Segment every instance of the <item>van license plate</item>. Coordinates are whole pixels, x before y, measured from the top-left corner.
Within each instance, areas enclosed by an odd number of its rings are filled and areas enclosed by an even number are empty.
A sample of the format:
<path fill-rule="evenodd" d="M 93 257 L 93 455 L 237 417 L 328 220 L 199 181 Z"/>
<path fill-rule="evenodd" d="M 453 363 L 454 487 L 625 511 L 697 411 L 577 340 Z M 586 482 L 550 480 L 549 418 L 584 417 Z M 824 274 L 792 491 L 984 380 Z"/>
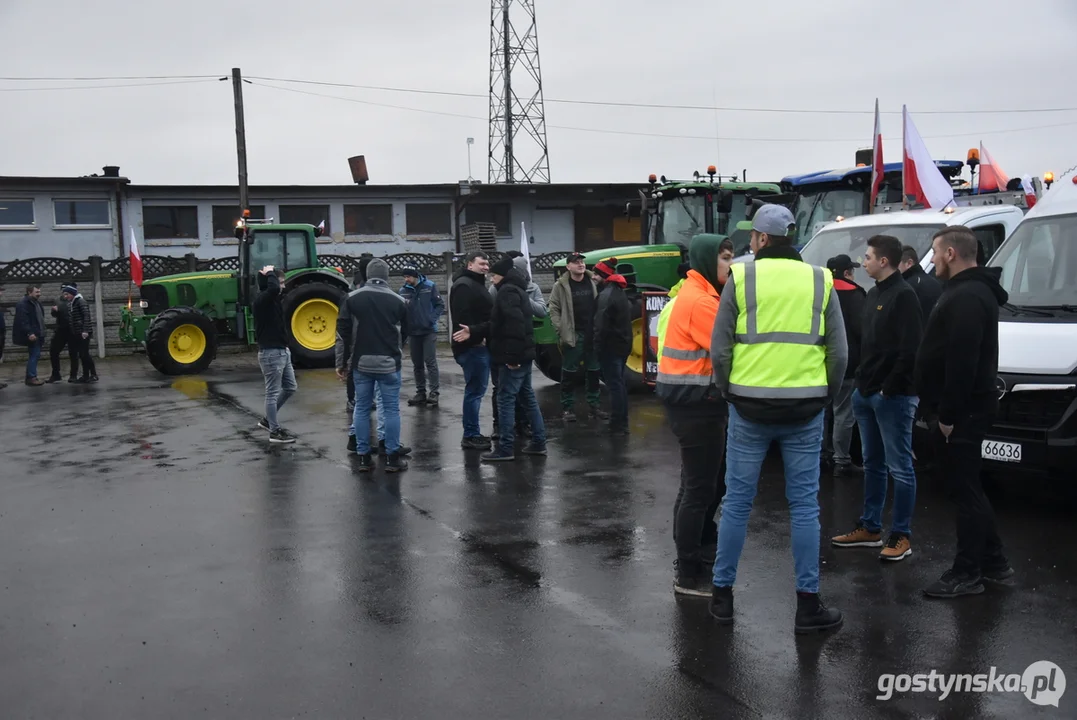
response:
<path fill-rule="evenodd" d="M 1020 463 L 1022 459 L 1022 446 L 1021 444 L 984 440 L 982 444 L 982 458 L 1000 462 L 1005 462 Z"/>

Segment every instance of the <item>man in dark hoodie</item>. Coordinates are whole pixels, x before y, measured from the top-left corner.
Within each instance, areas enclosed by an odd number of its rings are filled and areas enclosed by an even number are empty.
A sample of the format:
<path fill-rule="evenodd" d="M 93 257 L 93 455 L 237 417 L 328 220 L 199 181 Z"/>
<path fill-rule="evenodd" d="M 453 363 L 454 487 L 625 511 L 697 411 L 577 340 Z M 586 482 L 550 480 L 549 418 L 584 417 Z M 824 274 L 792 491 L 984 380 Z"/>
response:
<path fill-rule="evenodd" d="M 820 533 L 818 496 L 824 408 L 839 392 L 847 366 L 847 341 L 839 303 L 830 272 L 806 264 L 792 245 L 793 214 L 784 206 L 767 204 L 757 210 L 752 221 L 751 246 L 755 260 L 735 264 L 724 288 L 712 340 L 715 383 L 729 401 L 729 417 L 726 491 L 722 505 L 710 614 L 721 623 L 733 622 L 733 586 L 763 462 L 773 441 L 781 446 L 790 512 L 791 538 L 796 578 L 797 609 L 794 627 L 796 634 L 839 628 L 843 614 L 822 604 L 819 595 L 819 555 Z"/>
<path fill-rule="evenodd" d="M 982 443 L 999 409 L 997 388 L 999 307 L 1008 301 L 1008 293 L 999 285 L 1000 269 L 977 266 L 977 236 L 965 226 L 951 226 L 937 232 L 933 240 L 933 260 L 938 278 L 945 282 L 943 292 L 930 318 L 916 358 L 915 377 L 926 419 L 935 439 L 936 454 L 947 490 L 957 509 L 957 553 L 952 567 L 924 592 L 928 597 L 951 598 L 983 592 L 983 581 L 1007 584 L 1014 573 L 1006 557 L 996 524 L 994 512 L 981 484 Z"/>
<path fill-rule="evenodd" d="M 368 254 L 364 254 L 359 260 L 357 269 L 353 276 L 353 282 L 351 291 L 359 290 L 365 283 L 365 277 L 366 269 L 373 257 Z M 351 418 L 354 412 L 355 389 L 353 376 L 349 372 L 345 381 L 348 400 L 346 409 L 348 417 Z M 383 432 L 383 425 L 379 422 L 379 433 Z M 375 401 L 377 401 L 378 394 L 376 392 Z"/>
<path fill-rule="evenodd" d="M 907 283 L 914 289 L 921 305 L 923 322 L 926 324 L 931 312 L 942 293 L 942 287 L 937 278 L 927 274 L 920 264 L 920 259 L 917 250 L 911 246 L 905 244 L 902 248 L 902 257 L 899 269 Z"/>
<path fill-rule="evenodd" d="M 712 596 L 711 571 L 714 555 L 703 548 L 716 542 L 716 528 L 709 527 L 724 489 L 722 474 L 727 408 L 715 384 L 711 356 L 711 340 L 719 305 L 719 299 L 733 253 L 732 243 L 716 234 L 699 234 L 689 244 L 689 270 L 666 323 L 655 393 L 663 400 L 671 428 L 678 441 L 681 461 L 680 485 L 674 507 L 673 537 L 677 552 L 674 594 L 704 597 Z"/>
<path fill-rule="evenodd" d="M 389 287 L 389 267 L 383 260 L 375 259 L 368 264 L 366 282 L 362 288 L 349 294 L 341 307 L 337 322 L 336 363 L 337 374 L 343 380 L 347 372 L 353 372 L 356 391 L 356 404 L 353 420 L 355 451 L 359 457 L 359 472 L 370 472 L 374 466 L 370 443 L 370 408 L 376 388 L 380 388 L 382 399 L 380 410 L 384 412 L 386 454 L 386 471 L 393 473 L 408 469 L 408 463 L 401 448 L 399 403 L 402 359 L 402 339 L 407 333 L 407 309 L 404 299 Z"/>
<path fill-rule="evenodd" d="M 609 392 L 611 409 L 609 427 L 611 433 L 625 435 L 629 434 L 628 420 L 627 393 L 624 377 L 625 364 L 632 348 L 633 334 L 631 314 L 632 308 L 625 291 L 627 280 L 617 272 L 617 258 L 611 258 L 596 264 L 594 272 L 599 281 L 599 294 L 597 298 L 594 322 L 594 345 L 603 380 Z"/>
<path fill-rule="evenodd" d="M 489 449 L 492 439 L 481 434 L 480 419 L 481 406 L 490 378 L 490 354 L 487 344 L 493 300 L 486 288 L 486 275 L 489 271 L 489 259 L 486 253 L 472 250 L 466 257 L 466 266 L 457 275 L 449 292 L 450 319 L 454 330 L 452 336 L 452 351 L 457 364 L 461 366 L 465 381 L 463 405 L 463 437 L 460 446 L 465 449 Z"/>
<path fill-rule="evenodd" d="M 833 459 L 833 474 L 837 477 L 852 476 L 853 468 L 850 452 L 853 431 L 856 421 L 852 407 L 852 396 L 855 386 L 855 376 L 859 365 L 862 337 L 862 318 L 866 291 L 854 282 L 854 269 L 861 265 L 842 253 L 828 260 L 827 266 L 834 278 L 834 288 L 840 304 L 847 337 L 849 360 L 841 389 L 832 404 L 828 406 L 828 431 L 824 438 L 824 453 L 827 461 Z"/>
<path fill-rule="evenodd" d="M 532 366 L 535 356 L 532 315 L 526 290 L 527 278 L 514 266 L 512 257 L 504 257 L 491 268 L 492 280 L 498 289 L 490 319 L 488 340 L 492 364 L 501 368 L 498 386 L 499 414 L 504 420 L 499 427 L 498 445 L 493 451 L 482 456 L 483 462 L 501 462 L 514 460 L 515 427 L 508 419 L 513 417 L 518 396 L 522 397 L 532 428 L 532 439 L 522 452 L 531 455 L 545 455 L 547 451 L 545 426 L 532 386 Z"/>
<path fill-rule="evenodd" d="M 285 273 L 282 269 L 266 266 L 260 270 L 257 280 L 259 291 L 252 305 L 259 364 L 263 372 L 265 387 L 265 413 L 258 426 L 270 432 L 270 442 L 276 444 L 291 444 L 296 442 L 296 435 L 278 425 L 278 412 L 298 389 L 287 340 L 284 316 L 281 299 Z"/>
<path fill-rule="evenodd" d="M 879 556 L 883 561 L 898 562 L 911 555 L 911 525 L 915 507 L 916 477 L 913 462 L 912 431 L 918 403 L 913 383 L 913 369 L 922 334 L 921 307 L 915 293 L 898 271 L 901 258 L 901 242 L 894 236 L 876 235 L 868 239 L 864 268 L 876 282 L 866 296 L 862 330 L 861 355 L 852 402 L 860 433 L 864 463 L 864 497 L 861 517 L 852 531 L 832 538 L 832 546 L 847 548 L 882 548 Z M 893 506 L 890 533 L 884 546 L 882 538 L 883 512 L 891 475 L 894 481 Z"/>
<path fill-rule="evenodd" d="M 95 364 L 90 350 L 91 338 L 93 334 L 93 325 L 92 316 L 88 303 L 75 285 L 63 286 L 62 292 L 70 307 L 70 329 L 72 341 L 75 345 L 82 368 L 82 376 L 76 381 L 82 383 L 94 383 L 98 381 Z"/>
<path fill-rule="evenodd" d="M 437 359 L 437 323 L 444 311 L 444 303 L 434 282 L 430 281 L 416 267 L 408 267 L 403 270 L 404 284 L 399 293 L 407 301 L 409 341 L 417 393 L 408 402 L 409 406 L 427 405 L 437 407 L 439 400 L 439 373 Z M 427 380 L 431 391 L 427 394 Z"/>
<path fill-rule="evenodd" d="M 71 322 L 70 305 L 65 294 L 61 288 L 61 296 L 51 310 L 51 314 L 56 320 L 54 331 L 50 343 L 51 376 L 45 382 L 54 383 L 62 380 L 61 366 L 62 354 L 66 348 L 70 359 L 69 382 L 73 383 L 78 380 L 78 350 L 71 333 Z M 77 288 L 77 284 L 72 282 L 63 286 Z"/>

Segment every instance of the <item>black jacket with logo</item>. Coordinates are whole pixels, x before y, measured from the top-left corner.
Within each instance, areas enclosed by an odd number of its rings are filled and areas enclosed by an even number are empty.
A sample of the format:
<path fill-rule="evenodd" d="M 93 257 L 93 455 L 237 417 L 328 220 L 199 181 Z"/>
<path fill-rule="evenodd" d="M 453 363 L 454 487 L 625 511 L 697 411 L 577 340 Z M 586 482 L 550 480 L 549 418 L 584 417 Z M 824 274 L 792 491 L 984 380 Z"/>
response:
<path fill-rule="evenodd" d="M 631 353 L 633 334 L 631 314 L 632 310 L 631 304 L 623 288 L 615 283 L 605 282 L 600 287 L 594 321 L 594 346 L 596 353 L 608 354 L 615 357 L 627 357 Z"/>
<path fill-rule="evenodd" d="M 915 395 L 914 372 L 915 358 L 921 340 L 923 324 L 920 304 L 915 292 L 897 271 L 869 290 L 864 303 L 860 365 L 857 374 L 857 388 L 865 397 L 880 392 L 887 396 L 904 396 Z"/>
<path fill-rule="evenodd" d="M 999 283 L 1001 268 L 973 267 L 954 276 L 945 285 L 941 296 L 927 324 L 915 364 L 916 384 L 920 394 L 921 408 L 926 416 L 937 415 L 941 424 L 950 425 L 971 414 L 995 414 L 998 408 L 997 376 L 998 372 L 998 335 L 999 307 L 1008 301 L 1008 295 Z"/>

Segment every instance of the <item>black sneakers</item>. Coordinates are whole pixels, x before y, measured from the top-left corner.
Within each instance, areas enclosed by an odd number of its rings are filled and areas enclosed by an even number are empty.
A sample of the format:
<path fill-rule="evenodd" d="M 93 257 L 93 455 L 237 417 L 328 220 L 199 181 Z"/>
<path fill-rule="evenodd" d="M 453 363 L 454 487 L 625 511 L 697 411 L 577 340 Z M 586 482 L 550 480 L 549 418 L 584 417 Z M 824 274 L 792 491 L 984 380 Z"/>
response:
<path fill-rule="evenodd" d="M 590 406 L 589 414 L 592 419 L 605 421 L 610 419 L 610 413 L 604 410 L 597 406 Z"/>
<path fill-rule="evenodd" d="M 733 593 L 731 587 L 723 587 L 713 586 L 709 611 L 710 615 L 721 625 L 733 624 L 734 616 Z"/>
<path fill-rule="evenodd" d="M 385 467 L 385 471 L 389 473 L 397 473 L 408 469 L 409 465 L 404 455 L 398 453 L 389 454 Z"/>
<path fill-rule="evenodd" d="M 984 569 L 982 572 L 982 580 L 993 584 L 1009 586 L 1013 584 L 1013 577 L 1015 573 L 1012 567 L 1008 565 L 992 569 Z"/>
<path fill-rule="evenodd" d="M 276 431 L 270 433 L 270 442 L 274 444 L 290 444 L 296 442 L 296 436 L 290 432 L 282 428 L 281 428 Z"/>
<path fill-rule="evenodd" d="M 356 436 L 352 435 L 348 435 L 347 452 L 352 453 L 357 452 L 357 443 Z"/>
<path fill-rule="evenodd" d="M 479 435 L 480 436 L 464 437 L 461 442 L 461 447 L 464 449 L 471 449 L 486 450 L 490 449 L 492 442 L 490 437 Z"/>
<path fill-rule="evenodd" d="M 267 419 L 263 416 L 258 423 L 258 427 L 265 430 L 271 430 Z"/>
<path fill-rule="evenodd" d="M 373 471 L 374 467 L 374 462 L 373 455 L 369 453 L 358 455 L 358 471 L 362 473 L 368 473 Z"/>
<path fill-rule="evenodd" d="M 923 591 L 927 597 L 945 599 L 951 599 L 967 595 L 981 594 L 984 590 L 981 577 L 955 571 L 951 569 L 945 572 L 941 578 Z"/>
<path fill-rule="evenodd" d="M 539 444 L 532 441 L 522 449 L 522 453 L 528 455 L 543 456 L 547 455 L 547 448 L 545 444 Z"/>
<path fill-rule="evenodd" d="M 817 593 L 797 592 L 797 609 L 794 630 L 795 634 L 802 634 L 825 631 L 839 628 L 843 622 L 842 613 L 836 609 L 827 608 L 823 603 Z"/>
<path fill-rule="evenodd" d="M 693 574 L 684 574 L 678 571 L 674 584 L 674 590 L 675 594 L 695 597 L 712 597 L 713 585 L 712 579 L 708 574 L 701 572 Z"/>
<path fill-rule="evenodd" d="M 416 393 L 413 397 L 409 399 L 407 404 L 410 406 L 418 406 L 427 404 L 427 397 L 425 393 Z"/>
<path fill-rule="evenodd" d="M 426 401 L 426 404 L 431 407 L 438 407 L 439 403 L 439 393 L 435 393 L 430 394 Z"/>
<path fill-rule="evenodd" d="M 412 448 L 406 446 L 400 445 L 397 451 L 398 455 L 405 456 L 412 454 Z M 379 455 L 385 456 L 388 454 L 386 449 L 385 440 L 380 440 L 378 445 L 379 451 Z"/>
<path fill-rule="evenodd" d="M 510 462 L 515 460 L 515 454 L 511 451 L 503 451 L 499 448 L 492 451 L 481 456 L 481 461 L 490 463 L 499 462 Z"/>

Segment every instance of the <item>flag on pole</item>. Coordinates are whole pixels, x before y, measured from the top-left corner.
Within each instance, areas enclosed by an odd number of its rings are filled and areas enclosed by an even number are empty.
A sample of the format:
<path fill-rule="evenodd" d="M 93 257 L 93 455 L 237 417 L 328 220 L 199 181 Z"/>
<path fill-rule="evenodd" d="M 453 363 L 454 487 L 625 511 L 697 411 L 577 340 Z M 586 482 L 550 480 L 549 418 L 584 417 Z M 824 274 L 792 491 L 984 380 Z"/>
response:
<path fill-rule="evenodd" d="M 130 258 L 131 280 L 135 285 L 140 287 L 143 282 L 143 266 L 141 256 L 138 248 L 136 235 L 133 226 L 131 229 L 130 252 Z"/>
<path fill-rule="evenodd" d="M 528 280 L 531 281 L 531 268 L 529 250 L 529 243 L 525 228 L 525 223 L 521 221 L 521 229 L 520 250 L 527 263 L 527 270 Z"/>
<path fill-rule="evenodd" d="M 1009 181 L 1008 177 L 1003 171 L 995 162 L 981 141 L 980 146 L 980 175 L 978 187 L 978 192 L 999 192 L 1005 190 Z"/>
<path fill-rule="evenodd" d="M 906 106 L 903 105 L 903 164 L 902 177 L 905 202 L 920 203 L 923 207 L 940 209 L 953 202 L 954 196 L 953 189 L 932 160 L 924 142 L 908 114 Z"/>
<path fill-rule="evenodd" d="M 1031 175 L 1026 174 L 1021 177 L 1022 190 L 1025 192 L 1027 206 L 1031 209 L 1035 204 L 1037 199 L 1034 187 L 1032 181 Z"/>
<path fill-rule="evenodd" d="M 318 224 L 318 229 L 324 232 L 325 228 L 325 223 L 324 219 Z"/>
<path fill-rule="evenodd" d="M 869 204 L 869 213 L 874 212 L 877 196 L 881 187 L 884 171 L 882 137 L 881 132 L 879 106 L 878 99 L 876 99 L 875 108 L 871 184 L 871 188 Z"/>

